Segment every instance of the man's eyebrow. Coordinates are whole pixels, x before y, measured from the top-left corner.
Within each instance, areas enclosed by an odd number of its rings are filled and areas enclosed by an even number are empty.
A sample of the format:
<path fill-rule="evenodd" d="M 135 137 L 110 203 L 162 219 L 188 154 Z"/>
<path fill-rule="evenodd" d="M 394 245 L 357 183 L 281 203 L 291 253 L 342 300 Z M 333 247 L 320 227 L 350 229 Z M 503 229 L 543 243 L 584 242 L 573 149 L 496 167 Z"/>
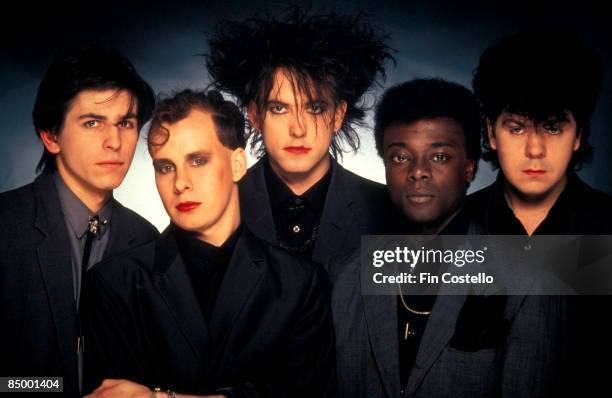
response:
<path fill-rule="evenodd" d="M 454 148 L 456 146 L 452 143 L 448 142 L 434 142 L 429 144 L 429 146 L 433 148 L 448 147 Z"/>
<path fill-rule="evenodd" d="M 287 106 L 288 104 L 288 103 L 281 101 L 277 99 L 270 99 L 266 101 L 266 105 L 282 105 Z"/>
<path fill-rule="evenodd" d="M 158 159 L 153 159 L 153 162 L 152 162 L 154 166 L 157 165 L 169 163 L 169 164 L 173 164 L 174 163 L 170 160 L 165 158 L 162 158 Z"/>
<path fill-rule="evenodd" d="M 106 120 L 107 118 L 106 116 L 93 113 L 87 113 L 79 116 L 78 119 L 91 119 L 102 120 Z"/>
<path fill-rule="evenodd" d="M 405 143 L 401 142 L 393 142 L 388 145 L 387 146 L 384 150 L 389 149 L 392 147 L 406 148 L 407 147 Z"/>
<path fill-rule="evenodd" d="M 188 160 L 192 160 L 203 157 L 209 157 L 213 154 L 211 152 L 205 151 L 198 151 L 190 153 L 184 156 Z"/>
<path fill-rule="evenodd" d="M 137 118 L 137 114 L 133 112 L 129 112 L 129 113 L 123 116 L 122 119 L 122 120 L 131 119 Z"/>
<path fill-rule="evenodd" d="M 511 116 L 507 116 L 509 117 L 505 117 L 502 123 L 503 124 L 513 123 L 521 125 L 526 125 L 528 122 L 528 120 L 524 118 L 515 117 Z"/>

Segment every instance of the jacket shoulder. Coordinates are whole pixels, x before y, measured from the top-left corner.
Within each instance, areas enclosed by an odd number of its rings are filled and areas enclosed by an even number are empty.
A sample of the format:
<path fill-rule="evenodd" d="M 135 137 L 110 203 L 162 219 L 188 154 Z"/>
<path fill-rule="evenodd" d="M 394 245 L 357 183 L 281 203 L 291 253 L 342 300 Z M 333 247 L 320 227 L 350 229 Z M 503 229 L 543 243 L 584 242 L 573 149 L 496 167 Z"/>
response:
<path fill-rule="evenodd" d="M 5 227 L 12 226 L 17 223 L 22 224 L 29 218 L 33 219 L 36 211 L 35 206 L 36 201 L 32 182 L 21 187 L 8 191 L 0 193 L 0 217 Z"/>
<path fill-rule="evenodd" d="M 152 240 L 159 236 L 159 232 L 155 226 L 143 217 L 134 211 L 124 206 L 117 202 L 119 206 L 120 212 L 120 216 L 124 218 L 124 222 L 132 227 L 137 239 L 141 242 L 147 242 Z"/>

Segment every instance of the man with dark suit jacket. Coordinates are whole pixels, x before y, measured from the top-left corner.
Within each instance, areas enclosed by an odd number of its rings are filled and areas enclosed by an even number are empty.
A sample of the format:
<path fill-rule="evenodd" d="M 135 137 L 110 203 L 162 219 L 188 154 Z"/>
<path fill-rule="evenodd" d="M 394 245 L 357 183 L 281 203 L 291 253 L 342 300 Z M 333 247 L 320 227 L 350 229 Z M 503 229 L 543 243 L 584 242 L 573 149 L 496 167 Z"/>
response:
<path fill-rule="evenodd" d="M 140 129 L 149 118 L 154 104 L 154 97 L 150 86 L 138 75 L 129 61 L 114 51 L 90 48 L 62 53 L 48 69 L 39 87 L 33 113 L 34 126 L 45 147 L 38 169 L 44 171 L 32 183 L 0 195 L 0 242 L 0 323 L 2 327 L 0 342 L 0 375 L 7 376 L 63 377 L 64 396 L 79 396 L 79 384 L 83 346 L 81 322 L 83 315 L 80 299 L 85 290 L 82 281 L 84 271 L 102 259 L 154 238 L 158 233 L 151 224 L 116 201 L 112 196 L 113 189 L 121 184 L 132 161 Z"/>
<path fill-rule="evenodd" d="M 474 91 L 479 100 L 485 120 L 483 131 L 484 158 L 499 170 L 497 180 L 489 186 L 469 196 L 468 201 L 474 215 L 490 234 L 505 235 L 612 235 L 612 197 L 591 187 L 580 179 L 576 172 L 592 160 L 593 148 L 589 140 L 591 133 L 591 120 L 604 77 L 604 67 L 600 57 L 573 37 L 555 32 L 551 33 L 523 33 L 503 38 L 484 50 L 473 80 Z M 608 280 L 606 276 L 592 278 L 583 290 L 587 295 L 568 298 L 570 357 L 566 371 L 564 392 L 569 396 L 594 396 L 609 385 L 609 369 L 598 365 L 612 356 L 612 323 L 605 314 L 612 303 L 608 296 L 588 296 L 597 291 L 593 280 Z M 553 65 L 543 62 L 508 64 L 508 58 L 517 55 L 524 59 L 552 59 L 563 53 L 563 61 Z M 578 264 L 585 257 L 595 257 L 597 252 L 581 249 L 587 255 L 578 257 Z"/>
<path fill-rule="evenodd" d="M 148 141 L 155 171 L 156 185 L 172 223 L 157 240 L 101 263 L 90 272 L 88 348 L 86 355 L 88 389 L 96 387 L 92 397 L 123 397 L 178 396 L 176 392 L 192 394 L 234 397 L 304 397 L 329 395 L 333 375 L 333 332 L 329 307 L 328 280 L 322 268 L 262 241 L 241 224 L 238 183 L 246 171 L 244 120 L 239 108 L 214 91 L 204 93 L 185 90 L 161 102 L 155 110 Z"/>
<path fill-rule="evenodd" d="M 562 304 L 543 296 L 486 296 L 477 288 L 470 292 L 467 285 L 458 286 L 452 295 L 440 288 L 438 295 L 417 294 L 411 285 L 398 285 L 390 295 L 371 295 L 364 290 L 369 281 L 362 279 L 360 252 L 346 258 L 339 258 L 329 267 L 332 284 L 332 308 L 336 338 L 338 393 L 340 397 L 449 397 L 543 396 L 554 386 L 556 348 L 560 347 L 563 319 Z M 478 105 L 472 93 L 465 87 L 438 79 L 416 79 L 388 89 L 377 107 L 375 134 L 378 151 L 384 161 L 389 194 L 397 211 L 396 224 L 388 234 L 464 235 L 480 233 L 482 228 L 471 222 L 471 217 L 464 207 L 466 189 L 473 178 L 480 151 Z M 535 352 L 542 353 L 542 358 L 529 358 Z"/>
<path fill-rule="evenodd" d="M 355 129 L 365 116 L 362 97 L 380 74 L 384 76 L 384 61 L 392 57 L 384 38 L 375 33 L 372 27 L 360 17 L 335 14 L 309 15 L 295 6 L 284 18 L 256 17 L 241 22 L 223 21 L 217 27 L 216 34 L 209 40 L 208 71 L 214 86 L 236 97 L 248 114 L 253 150 L 262 158 L 250 169 L 241 185 L 240 195 L 244 222 L 257 236 L 292 253 L 324 263 L 333 255 L 352 250 L 359 246 L 361 235 L 377 232 L 385 220 L 387 199 L 382 185 L 363 178 L 344 169 L 337 161 L 345 144 L 354 151 L 358 150 L 359 138 Z"/>

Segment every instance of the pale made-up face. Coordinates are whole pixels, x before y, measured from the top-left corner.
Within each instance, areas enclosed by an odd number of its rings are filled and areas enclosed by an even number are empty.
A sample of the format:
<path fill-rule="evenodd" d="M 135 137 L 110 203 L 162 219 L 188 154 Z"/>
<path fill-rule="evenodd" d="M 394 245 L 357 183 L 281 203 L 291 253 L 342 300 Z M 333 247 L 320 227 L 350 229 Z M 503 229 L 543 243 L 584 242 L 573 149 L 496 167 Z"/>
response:
<path fill-rule="evenodd" d="M 273 84 L 266 103 L 264 115 L 258 115 L 253 106 L 249 107 L 249 117 L 254 126 L 262 132 L 264 145 L 270 160 L 270 165 L 276 174 L 291 180 L 299 179 L 310 180 L 315 182 L 323 176 L 330 167 L 329 150 L 335 133 L 341 128 L 346 108 L 346 101 L 341 101 L 337 106 L 329 94 L 321 93 L 320 97 L 309 100 L 308 95 L 300 91 L 291 73 L 281 68 L 275 72 Z"/>
<path fill-rule="evenodd" d="M 192 109 L 187 117 L 173 124 L 162 124 L 168 132 L 168 139 L 162 146 L 152 147 L 151 153 L 155 172 L 156 185 L 165 209 L 174 224 L 185 230 L 195 232 L 204 240 L 213 242 L 219 234 L 232 230 L 239 218 L 239 208 L 237 183 L 246 172 L 246 155 L 242 148 L 232 150 L 224 146 L 218 138 L 214 122 L 209 112 L 198 109 Z"/>

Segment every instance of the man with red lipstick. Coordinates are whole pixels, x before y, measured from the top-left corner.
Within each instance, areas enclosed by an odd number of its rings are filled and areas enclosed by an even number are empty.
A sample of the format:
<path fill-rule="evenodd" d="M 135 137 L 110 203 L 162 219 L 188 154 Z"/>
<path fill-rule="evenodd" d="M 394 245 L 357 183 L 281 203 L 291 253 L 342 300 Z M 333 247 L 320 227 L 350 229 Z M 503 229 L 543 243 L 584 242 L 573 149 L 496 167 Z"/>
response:
<path fill-rule="evenodd" d="M 470 196 L 467 202 L 475 216 L 490 234 L 535 235 L 600 235 L 612 233 L 612 198 L 584 183 L 575 173 L 592 157 L 593 151 L 589 142 L 590 122 L 604 76 L 603 66 L 599 57 L 572 38 L 564 35 L 524 33 L 502 39 L 487 49 L 482 55 L 473 80 L 474 91 L 480 101 L 484 120 L 484 158 L 500 168 L 497 180 L 494 184 Z M 572 396 L 597 396 L 603 388 L 608 388 L 609 369 L 598 365 L 612 357 L 612 346 L 609 342 L 612 326 L 605 315 L 611 304 L 607 297 L 585 296 L 568 298 L 570 329 L 567 333 L 571 349 L 565 381 L 569 386 L 563 386 L 561 390 Z"/>
<path fill-rule="evenodd" d="M 328 396 L 333 376 L 333 338 L 327 281 L 323 271 L 307 260 L 298 258 L 255 237 L 241 222 L 238 181 L 246 174 L 244 119 L 238 107 L 214 91 L 206 93 L 186 90 L 160 102 L 155 110 L 148 138 L 157 188 L 172 223 L 158 239 L 100 264 L 90 272 L 91 299 L 88 303 L 89 321 L 86 392 L 94 389 L 92 397 L 127 397 L 180 396 L 174 392 L 221 397 L 295 397 Z"/>
<path fill-rule="evenodd" d="M 592 148 L 588 140 L 590 135 L 590 118 L 594 109 L 603 78 L 603 67 L 598 57 L 571 38 L 552 34 L 520 34 L 500 40 L 483 53 L 473 81 L 474 90 L 481 104 L 484 117 L 484 158 L 500 169 L 497 182 L 473 195 L 469 199 L 479 220 L 492 234 L 602 234 L 610 232 L 612 202 L 609 196 L 586 185 L 576 174 L 592 157 Z M 507 58 L 519 53 L 522 59 L 547 60 L 563 54 L 563 60 L 553 67 L 545 62 L 508 63 Z"/>
<path fill-rule="evenodd" d="M 338 161 L 344 149 L 358 150 L 359 141 L 356 128 L 361 123 L 365 115 L 362 97 L 379 75 L 384 75 L 384 62 L 391 58 L 390 49 L 385 42 L 362 17 L 336 14 L 311 15 L 294 6 L 282 19 L 269 16 L 251 18 L 241 22 L 225 21 L 218 24 L 216 32 L 209 41 L 208 70 L 214 86 L 236 97 L 248 116 L 253 150 L 262 158 L 250 169 L 241 185 L 241 206 L 244 222 L 261 238 L 292 253 L 324 263 L 337 254 L 359 247 L 361 235 L 378 232 L 386 217 L 387 200 L 383 186 L 355 175 L 341 167 Z"/>
<path fill-rule="evenodd" d="M 43 171 L 33 183 L 0 195 L 0 242 L 0 322 L 3 326 L 0 341 L 0 376 L 63 377 L 63 392 L 65 396 L 80 397 L 80 382 L 82 378 L 82 356 L 84 347 L 82 321 L 86 315 L 81 304 L 86 289 L 83 280 L 85 271 L 102 259 L 155 238 L 158 232 L 151 224 L 113 199 L 112 193 L 122 182 L 131 164 L 141 127 L 149 119 L 154 103 L 153 90 L 137 73 L 127 59 L 115 51 L 89 48 L 62 52 L 49 67 L 39 87 L 33 111 L 34 127 L 45 148 L 37 169 Z"/>

